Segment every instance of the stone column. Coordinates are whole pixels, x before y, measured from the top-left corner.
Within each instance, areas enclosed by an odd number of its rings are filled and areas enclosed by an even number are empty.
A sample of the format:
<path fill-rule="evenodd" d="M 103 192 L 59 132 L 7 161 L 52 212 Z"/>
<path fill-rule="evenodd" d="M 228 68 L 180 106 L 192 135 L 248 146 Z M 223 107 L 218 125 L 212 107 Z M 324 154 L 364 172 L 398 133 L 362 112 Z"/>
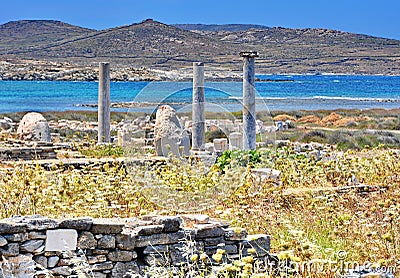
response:
<path fill-rule="evenodd" d="M 110 64 L 107 62 L 100 62 L 99 65 L 98 102 L 98 143 L 110 143 Z"/>
<path fill-rule="evenodd" d="M 254 80 L 255 72 L 255 67 L 254 58 L 259 56 L 257 52 L 241 52 L 239 56 L 243 57 L 244 62 L 243 67 L 243 149 L 256 149 L 256 127 L 255 94 Z"/>
<path fill-rule="evenodd" d="M 205 140 L 205 127 L 204 104 L 204 64 L 201 62 L 193 62 L 193 84 L 192 107 L 192 150 L 204 150 Z"/>

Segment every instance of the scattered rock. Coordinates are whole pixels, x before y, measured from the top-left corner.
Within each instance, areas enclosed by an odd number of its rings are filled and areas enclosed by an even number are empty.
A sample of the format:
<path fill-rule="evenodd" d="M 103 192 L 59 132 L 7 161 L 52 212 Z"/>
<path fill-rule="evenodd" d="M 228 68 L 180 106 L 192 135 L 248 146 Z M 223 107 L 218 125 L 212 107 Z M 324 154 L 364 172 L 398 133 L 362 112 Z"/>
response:
<path fill-rule="evenodd" d="M 269 181 L 272 181 L 275 186 L 280 186 L 281 184 L 281 171 L 275 169 L 267 168 L 254 168 L 256 169 L 251 169 L 252 176 L 254 177 L 255 181 L 262 185 Z"/>

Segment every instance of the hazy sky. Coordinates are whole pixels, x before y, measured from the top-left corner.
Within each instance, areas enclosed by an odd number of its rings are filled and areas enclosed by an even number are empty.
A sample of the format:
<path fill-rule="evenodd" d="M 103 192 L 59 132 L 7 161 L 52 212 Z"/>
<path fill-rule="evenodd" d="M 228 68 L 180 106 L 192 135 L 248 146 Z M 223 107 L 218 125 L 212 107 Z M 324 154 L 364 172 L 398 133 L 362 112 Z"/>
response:
<path fill-rule="evenodd" d="M 169 24 L 178 23 L 201 23 L 205 24 L 242 23 L 247 23 L 295 28 L 325 28 L 390 38 L 400 39 L 400 0 L 275 0 L 231 1 L 206 0 L 87 0 L 1 0 L 0 24 L 21 19 L 51 19 L 63 21 L 75 25 L 96 29 L 104 29 L 137 22 L 150 18 Z"/>

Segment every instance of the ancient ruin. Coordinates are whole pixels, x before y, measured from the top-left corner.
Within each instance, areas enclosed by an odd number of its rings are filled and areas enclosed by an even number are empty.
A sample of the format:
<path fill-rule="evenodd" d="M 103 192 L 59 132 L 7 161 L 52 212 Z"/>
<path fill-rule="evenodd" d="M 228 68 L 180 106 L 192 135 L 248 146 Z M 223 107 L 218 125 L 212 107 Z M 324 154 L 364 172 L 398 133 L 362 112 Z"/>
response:
<path fill-rule="evenodd" d="M 8 271 L 17 277 L 29 277 L 35 274 L 48 274 L 65 277 L 87 272 L 96 277 L 123 277 L 126 273 L 142 275 L 151 268 L 170 270 L 175 269 L 184 269 L 197 262 L 190 259 L 192 255 L 196 254 L 205 258 L 204 263 L 210 267 L 217 262 L 211 257 L 221 249 L 227 261 L 231 261 L 244 256 L 252 255 L 256 260 L 265 261 L 270 260 L 270 239 L 269 235 L 261 234 L 248 236 L 246 230 L 241 228 L 230 228 L 229 224 L 211 219 L 206 215 L 154 216 L 147 216 L 140 218 L 108 219 L 95 219 L 86 217 L 62 219 L 53 219 L 35 215 L 26 217 L 20 216 L 0 220 L 0 252 L 5 260 L 0 263 L 5 275 Z"/>

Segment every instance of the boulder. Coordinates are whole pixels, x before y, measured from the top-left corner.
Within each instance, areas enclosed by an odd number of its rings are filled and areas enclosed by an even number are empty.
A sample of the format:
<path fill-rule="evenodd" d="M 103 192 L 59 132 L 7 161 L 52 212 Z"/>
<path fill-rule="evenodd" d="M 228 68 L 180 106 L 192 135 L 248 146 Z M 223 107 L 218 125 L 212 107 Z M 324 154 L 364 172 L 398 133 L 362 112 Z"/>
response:
<path fill-rule="evenodd" d="M 47 120 L 39 113 L 33 112 L 25 114 L 20 123 L 17 130 L 18 135 L 21 140 L 32 141 L 42 141 L 51 142 L 51 135 L 49 126 Z"/>
<path fill-rule="evenodd" d="M 173 108 L 167 105 L 163 105 L 158 108 L 156 115 L 156 120 L 154 128 L 154 135 L 156 154 L 159 156 L 167 156 L 171 153 L 178 157 L 182 155 L 189 155 L 190 147 L 190 139 L 188 135 L 181 126 L 175 111 Z M 181 153 L 180 148 L 183 148 Z"/>

